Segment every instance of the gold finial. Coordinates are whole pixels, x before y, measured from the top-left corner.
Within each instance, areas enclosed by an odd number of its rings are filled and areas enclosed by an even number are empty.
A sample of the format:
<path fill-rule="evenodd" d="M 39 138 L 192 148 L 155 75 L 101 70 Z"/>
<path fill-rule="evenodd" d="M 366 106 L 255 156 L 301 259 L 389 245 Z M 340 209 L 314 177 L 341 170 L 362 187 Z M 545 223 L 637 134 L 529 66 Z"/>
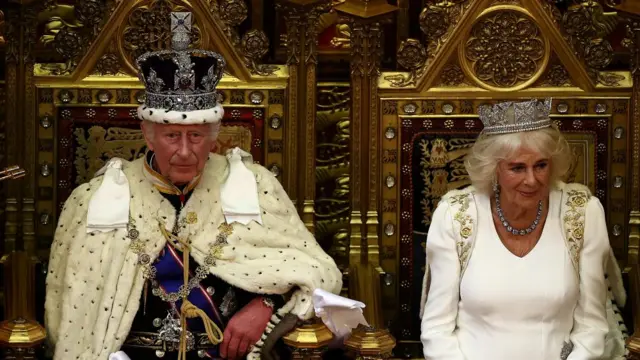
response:
<path fill-rule="evenodd" d="M 391 335 L 389 331 L 384 329 L 382 330 L 360 324 L 356 329 L 354 329 L 351 335 L 345 342 L 345 348 L 354 352 L 360 357 L 375 360 L 379 359 L 381 360 L 390 358 L 393 350 L 396 344 L 395 338 Z"/>

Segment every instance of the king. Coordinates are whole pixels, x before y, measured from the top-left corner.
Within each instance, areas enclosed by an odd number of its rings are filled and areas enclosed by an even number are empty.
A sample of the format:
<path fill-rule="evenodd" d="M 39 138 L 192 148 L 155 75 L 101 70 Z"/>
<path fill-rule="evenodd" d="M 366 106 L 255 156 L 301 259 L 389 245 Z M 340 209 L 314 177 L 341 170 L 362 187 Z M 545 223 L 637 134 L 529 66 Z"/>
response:
<path fill-rule="evenodd" d="M 146 102 L 137 109 L 148 150 L 145 156 L 131 162 L 116 158 L 109 161 L 91 181 L 75 189 L 63 208 L 52 247 L 46 284 L 45 321 L 55 360 L 127 358 L 197 359 L 201 358 L 248 359 L 270 358 L 275 350 L 276 337 L 292 329 L 298 321 L 313 318 L 312 292 L 319 288 L 336 294 L 342 287 L 341 273 L 332 259 L 321 248 L 299 218 L 296 209 L 278 181 L 267 169 L 253 163 L 250 155 L 235 147 L 224 156 L 212 153 L 224 113 L 216 88 L 223 75 L 225 62 L 218 53 L 190 48 L 191 13 L 171 13 L 172 49 L 143 54 L 137 61 L 140 76 L 146 87 Z"/>

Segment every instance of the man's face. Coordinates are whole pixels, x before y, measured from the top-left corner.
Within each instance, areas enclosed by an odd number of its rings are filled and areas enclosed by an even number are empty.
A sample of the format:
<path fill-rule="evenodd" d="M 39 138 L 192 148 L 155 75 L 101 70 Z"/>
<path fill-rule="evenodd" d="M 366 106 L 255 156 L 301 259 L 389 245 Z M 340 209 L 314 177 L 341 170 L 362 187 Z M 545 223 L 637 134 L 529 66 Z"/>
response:
<path fill-rule="evenodd" d="M 184 125 L 149 123 L 143 122 L 142 127 L 148 148 L 155 153 L 155 162 L 158 172 L 176 185 L 183 185 L 188 183 L 202 171 L 210 153 L 216 144 L 211 124 Z"/>

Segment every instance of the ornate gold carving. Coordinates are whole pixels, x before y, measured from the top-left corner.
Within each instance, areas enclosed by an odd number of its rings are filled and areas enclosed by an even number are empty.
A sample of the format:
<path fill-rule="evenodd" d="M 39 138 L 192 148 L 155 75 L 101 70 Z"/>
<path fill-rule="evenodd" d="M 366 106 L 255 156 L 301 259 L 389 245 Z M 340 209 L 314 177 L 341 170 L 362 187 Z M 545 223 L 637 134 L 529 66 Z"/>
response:
<path fill-rule="evenodd" d="M 443 69 L 440 75 L 440 81 L 442 85 L 452 87 L 461 85 L 465 83 L 465 76 L 462 70 L 458 64 L 452 63 L 454 64 L 447 64 Z"/>
<path fill-rule="evenodd" d="M 427 65 L 432 61 L 448 41 L 453 30 L 459 21 L 465 13 L 469 6 L 470 2 L 466 0 L 444 0 L 446 1 L 434 2 L 424 8 L 420 15 L 420 28 L 427 38 L 427 50 L 428 56 Z"/>
<path fill-rule="evenodd" d="M 128 17 L 127 23 L 123 25 L 122 29 L 118 34 L 118 46 L 127 66 L 132 73 L 136 73 L 135 60 L 145 52 L 171 48 L 171 32 L 169 18 L 171 12 L 180 11 L 191 11 L 188 7 L 181 5 L 179 1 L 159 0 L 148 0 L 143 2 L 130 13 Z M 197 48 L 207 43 L 205 39 L 206 33 L 200 30 L 200 20 L 196 14 L 194 23 L 192 29 L 192 47 Z"/>
<path fill-rule="evenodd" d="M 417 39 L 407 39 L 400 44 L 397 53 L 397 60 L 398 64 L 409 71 L 409 76 L 397 75 L 386 76 L 385 79 L 389 81 L 392 86 L 400 87 L 404 87 L 416 84 L 416 79 L 421 78 L 427 58 L 427 52 L 423 45 Z"/>
<path fill-rule="evenodd" d="M 77 185 L 84 183 L 90 180 L 97 171 L 105 165 L 105 159 L 116 157 L 127 159 L 133 159 L 137 158 L 144 153 L 146 146 L 142 132 L 139 130 L 113 127 L 106 129 L 100 126 L 93 126 L 86 131 L 81 128 L 75 129 L 74 134 L 78 146 L 74 163 L 76 167 L 77 175 L 75 180 Z"/>
<path fill-rule="evenodd" d="M 343 24 L 339 23 L 339 15 L 334 11 L 330 11 L 319 16 L 317 30 L 318 34 L 320 34 L 329 28 L 334 27 L 337 34 L 330 41 L 331 46 L 335 48 L 346 49 L 350 48 L 351 30 L 348 24 Z M 345 2 L 344 1 L 338 1 L 334 2 L 329 6 L 334 7 Z"/>
<path fill-rule="evenodd" d="M 352 31 L 351 72 L 353 76 L 377 76 L 379 73 L 379 65 L 382 54 L 381 42 L 382 36 L 381 25 L 379 22 L 369 23 L 360 23 L 352 21 L 351 24 Z"/>
<path fill-rule="evenodd" d="M 596 1 L 590 0 L 569 7 L 567 11 L 563 16 L 562 20 L 565 31 L 569 41 L 573 47 L 576 54 L 582 57 L 590 68 L 601 69 L 605 67 L 611 62 L 613 55 L 613 50 L 608 41 L 604 38 L 614 30 L 618 22 L 616 13 L 604 13 L 602 6 Z"/>
<path fill-rule="evenodd" d="M 582 59 L 588 69 L 589 76 L 596 82 L 608 86 L 619 86 L 620 77 L 614 74 L 600 74 L 599 72 L 608 66 L 613 58 L 613 49 L 607 38 L 614 30 L 618 23 L 618 15 L 614 12 L 605 12 L 601 4 L 594 0 L 585 0 L 583 1 L 575 1 L 573 5 L 569 6 L 564 14 L 558 10 L 558 8 L 548 1 L 543 2 L 543 5 L 562 32 L 563 36 L 572 49 L 575 55 Z"/>
<path fill-rule="evenodd" d="M 263 64 L 259 64 L 260 59 L 264 57 L 269 49 L 269 40 L 264 31 L 260 30 L 252 29 L 245 34 L 242 39 L 242 46 L 243 52 L 247 66 L 253 74 L 265 76 L 271 75 L 278 69 L 277 66 Z"/>
<path fill-rule="evenodd" d="M 336 29 L 337 35 L 329 41 L 331 45 L 336 48 L 347 49 L 351 47 L 351 30 L 348 24 L 336 24 Z"/>
<path fill-rule="evenodd" d="M 543 73 L 549 58 L 550 46 L 548 40 L 542 37 L 541 31 L 533 18 L 522 8 L 511 6 L 500 6 L 488 10 L 477 20 L 473 27 L 472 34 L 465 43 L 460 45 L 460 60 L 466 73 L 476 81 L 479 85 L 488 89 L 498 91 L 522 89 L 535 81 Z"/>
<path fill-rule="evenodd" d="M 557 63 L 549 66 L 546 73 L 541 81 L 540 85 L 544 86 L 557 87 L 569 86 L 573 85 L 568 72 L 562 64 Z"/>
<path fill-rule="evenodd" d="M 111 53 L 103 55 L 96 64 L 96 72 L 101 75 L 115 75 L 119 73 L 121 66 L 119 58 L 116 54 Z"/>
<path fill-rule="evenodd" d="M 318 87 L 316 134 L 317 142 L 316 149 L 317 153 L 315 170 L 316 184 L 316 198 L 315 205 L 316 231 L 315 235 L 319 242 L 324 246 L 340 268 L 345 270 L 348 266 L 349 240 L 349 218 L 351 189 L 350 188 L 350 153 L 349 149 L 350 133 L 350 121 L 349 117 L 350 95 L 349 87 Z"/>
<path fill-rule="evenodd" d="M 44 28 L 44 32 L 40 39 L 40 43 L 46 46 L 52 46 L 55 51 L 63 57 L 65 64 L 47 66 L 43 68 L 54 75 L 70 73 L 74 70 L 80 58 L 99 33 L 117 1 L 101 0 L 85 0 L 76 2 L 75 5 L 59 4 L 57 0 L 47 2 L 47 8 L 38 15 L 38 23 Z"/>
<path fill-rule="evenodd" d="M 247 18 L 248 12 L 248 8 L 246 4 L 243 0 L 219 0 L 212 0 L 216 5 L 212 7 L 215 13 L 225 25 L 223 28 L 227 36 L 235 46 L 240 43 L 240 38 L 237 27 L 241 25 Z"/>
<path fill-rule="evenodd" d="M 393 350 L 396 344 L 396 340 L 390 333 L 388 330 L 377 329 L 373 327 L 360 324 L 357 328 L 354 329 L 350 337 L 345 340 L 345 348 L 356 354 L 356 359 L 368 359 L 385 360 L 391 358 Z"/>

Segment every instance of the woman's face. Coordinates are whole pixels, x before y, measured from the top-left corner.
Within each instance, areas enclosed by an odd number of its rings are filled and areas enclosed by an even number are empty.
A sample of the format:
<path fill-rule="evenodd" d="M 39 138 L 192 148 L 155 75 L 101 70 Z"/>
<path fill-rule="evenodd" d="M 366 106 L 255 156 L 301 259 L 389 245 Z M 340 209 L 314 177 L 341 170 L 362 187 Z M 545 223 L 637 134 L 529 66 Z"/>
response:
<path fill-rule="evenodd" d="M 550 189 L 551 165 L 551 159 L 528 149 L 522 148 L 510 159 L 500 161 L 497 170 L 497 179 L 501 192 L 501 200 L 503 203 L 507 202 L 525 208 L 532 208 L 537 207 L 539 201 L 547 199 Z"/>

